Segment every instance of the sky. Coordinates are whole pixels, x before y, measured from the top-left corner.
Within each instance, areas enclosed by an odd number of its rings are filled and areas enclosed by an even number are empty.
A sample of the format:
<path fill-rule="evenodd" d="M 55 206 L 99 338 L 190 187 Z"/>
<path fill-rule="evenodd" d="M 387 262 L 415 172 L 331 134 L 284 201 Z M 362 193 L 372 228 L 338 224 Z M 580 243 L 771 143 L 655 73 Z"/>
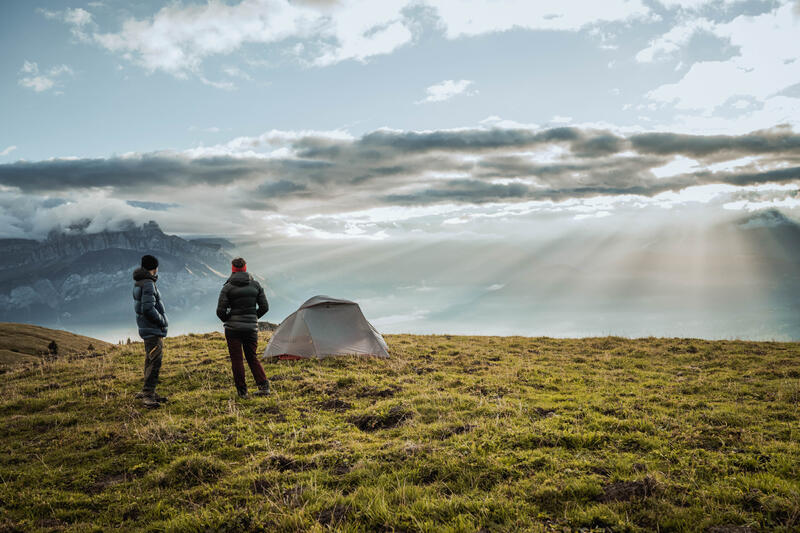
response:
<path fill-rule="evenodd" d="M 796 221 L 800 197 L 800 0 L 671 0 L 545 1 L 505 0 L 240 0 L 199 2 L 43 1 L 3 0 L 0 13 L 0 237 L 44 238 L 49 231 L 91 219 L 90 232 L 156 219 L 168 234 L 224 236 L 261 249 L 296 245 L 314 257 L 331 247 L 361 251 L 356 260 L 391 248 L 409 250 L 435 245 L 429 252 L 448 262 L 435 243 L 461 242 L 460 254 L 486 253 L 490 245 L 532 246 L 577 235 L 639 239 L 662 233 L 677 221 L 705 229 L 773 208 Z M 400 316 L 422 317 L 420 308 L 405 304 Z M 381 266 L 399 280 L 406 267 Z"/>

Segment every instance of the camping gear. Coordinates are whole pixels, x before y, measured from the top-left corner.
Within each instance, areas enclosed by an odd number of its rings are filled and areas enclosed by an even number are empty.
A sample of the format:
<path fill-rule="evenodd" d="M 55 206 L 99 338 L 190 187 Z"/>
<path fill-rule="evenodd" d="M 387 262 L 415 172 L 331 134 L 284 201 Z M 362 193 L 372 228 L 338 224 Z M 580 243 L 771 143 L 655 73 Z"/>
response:
<path fill-rule="evenodd" d="M 311 298 L 301 305 L 299 309 L 284 320 L 274 332 L 264 354 L 264 358 L 277 357 L 286 359 L 309 358 L 323 358 L 331 356 L 354 354 L 363 355 L 371 355 L 384 358 L 389 357 L 387 345 L 381 335 L 366 319 L 357 303 L 350 301 L 319 295 Z"/>

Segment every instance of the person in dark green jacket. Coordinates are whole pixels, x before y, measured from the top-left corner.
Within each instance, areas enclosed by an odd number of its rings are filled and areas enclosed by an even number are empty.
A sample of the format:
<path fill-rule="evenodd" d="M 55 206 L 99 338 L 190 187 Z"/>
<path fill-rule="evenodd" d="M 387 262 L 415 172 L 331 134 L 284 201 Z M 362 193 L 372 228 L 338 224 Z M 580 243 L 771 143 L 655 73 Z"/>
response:
<path fill-rule="evenodd" d="M 256 395 L 267 395 L 270 391 L 269 383 L 262 366 L 257 357 L 258 349 L 258 321 L 269 309 L 264 290 L 247 270 L 246 261 L 242 258 L 235 258 L 232 262 L 232 274 L 221 289 L 216 312 L 218 318 L 224 322 L 225 335 L 229 351 L 236 390 L 240 397 L 247 398 L 247 387 L 243 359 L 243 353 L 252 373 L 258 388 Z"/>

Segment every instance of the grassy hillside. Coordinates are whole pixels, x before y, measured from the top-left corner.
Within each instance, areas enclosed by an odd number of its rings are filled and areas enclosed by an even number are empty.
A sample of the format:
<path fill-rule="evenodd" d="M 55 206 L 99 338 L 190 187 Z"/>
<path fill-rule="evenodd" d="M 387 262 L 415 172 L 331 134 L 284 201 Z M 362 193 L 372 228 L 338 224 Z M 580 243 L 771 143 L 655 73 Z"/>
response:
<path fill-rule="evenodd" d="M 91 351 L 103 351 L 108 349 L 111 345 L 106 342 L 60 330 L 56 330 L 28 324 L 6 323 L 0 321 L 0 373 L 7 371 L 10 367 L 22 364 L 38 362 L 41 358 L 50 356 L 48 345 L 54 340 L 58 346 L 58 356 L 70 356 Z"/>
<path fill-rule="evenodd" d="M 161 390 L 173 400 L 162 410 L 143 410 L 132 397 L 140 385 L 142 345 L 116 346 L 102 357 L 48 361 L 0 375 L 0 530 L 106 530 L 113 526 L 158 531 L 554 531 L 588 528 L 622 531 L 798 531 L 800 524 L 800 346 L 796 343 L 713 342 L 687 339 L 560 339 L 387 335 L 392 360 L 346 358 L 265 365 L 275 390 L 271 398 L 240 400 L 235 397 L 223 338 L 219 333 L 168 339 Z"/>

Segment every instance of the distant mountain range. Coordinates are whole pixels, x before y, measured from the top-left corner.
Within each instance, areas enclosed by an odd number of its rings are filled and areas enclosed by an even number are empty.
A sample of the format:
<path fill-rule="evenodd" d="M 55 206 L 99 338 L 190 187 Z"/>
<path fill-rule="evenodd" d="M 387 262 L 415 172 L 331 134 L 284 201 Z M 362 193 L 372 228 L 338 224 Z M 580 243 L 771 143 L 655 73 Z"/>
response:
<path fill-rule="evenodd" d="M 233 245 L 223 239 L 187 240 L 177 236 L 164 234 L 156 222 L 151 222 L 140 226 L 131 226 L 123 230 L 85 233 L 79 228 L 70 232 L 52 233 L 43 241 L 20 239 L 0 239 L 0 321 L 26 322 L 67 327 L 83 324 L 122 323 L 134 320 L 131 292 L 133 271 L 140 263 L 141 256 L 146 253 L 159 257 L 159 285 L 168 305 L 168 312 L 189 311 L 212 305 L 226 276 L 232 256 L 226 251 Z"/>

